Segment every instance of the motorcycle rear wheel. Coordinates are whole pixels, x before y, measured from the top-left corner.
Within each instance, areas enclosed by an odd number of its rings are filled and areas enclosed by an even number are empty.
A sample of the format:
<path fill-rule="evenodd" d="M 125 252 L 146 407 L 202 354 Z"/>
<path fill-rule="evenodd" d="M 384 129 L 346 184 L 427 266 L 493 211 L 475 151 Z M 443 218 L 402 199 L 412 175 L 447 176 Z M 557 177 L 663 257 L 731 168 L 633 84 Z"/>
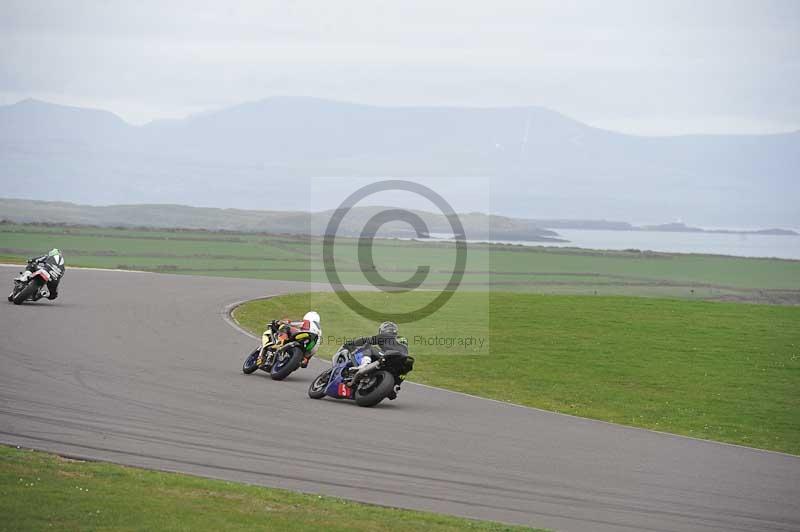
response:
<path fill-rule="evenodd" d="M 366 388 L 360 384 L 355 391 L 354 397 L 357 404 L 364 407 L 371 407 L 376 405 L 392 393 L 395 383 L 395 378 L 390 372 L 383 370 L 379 370 L 369 377 L 370 381 L 374 379 L 377 381 Z"/>
<path fill-rule="evenodd" d="M 303 350 L 297 347 L 292 348 L 289 360 L 282 363 L 279 359 L 276 359 L 272 367 L 270 374 L 273 380 L 283 380 L 290 374 L 299 368 L 303 358 Z M 280 356 L 280 353 L 275 356 Z"/>

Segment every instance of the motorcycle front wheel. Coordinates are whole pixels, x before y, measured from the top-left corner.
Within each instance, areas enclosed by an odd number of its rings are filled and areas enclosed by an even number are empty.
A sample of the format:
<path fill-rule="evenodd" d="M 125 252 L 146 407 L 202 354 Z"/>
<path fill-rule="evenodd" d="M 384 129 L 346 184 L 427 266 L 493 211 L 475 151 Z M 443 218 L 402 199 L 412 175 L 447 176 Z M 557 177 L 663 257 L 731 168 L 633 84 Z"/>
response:
<path fill-rule="evenodd" d="M 321 399 L 326 395 L 325 391 L 329 383 L 333 371 L 332 367 L 319 375 L 311 384 L 308 390 L 309 397 L 313 399 Z"/>
<path fill-rule="evenodd" d="M 19 305 L 25 301 L 33 296 L 39 289 L 42 283 L 35 278 L 28 282 L 28 284 L 14 296 L 13 296 L 12 300 L 14 304 Z"/>
<path fill-rule="evenodd" d="M 258 367 L 256 363 L 258 356 L 260 352 L 260 347 L 259 349 L 254 350 L 251 354 L 247 356 L 243 364 L 242 370 L 244 374 L 251 374 L 256 371 Z"/>

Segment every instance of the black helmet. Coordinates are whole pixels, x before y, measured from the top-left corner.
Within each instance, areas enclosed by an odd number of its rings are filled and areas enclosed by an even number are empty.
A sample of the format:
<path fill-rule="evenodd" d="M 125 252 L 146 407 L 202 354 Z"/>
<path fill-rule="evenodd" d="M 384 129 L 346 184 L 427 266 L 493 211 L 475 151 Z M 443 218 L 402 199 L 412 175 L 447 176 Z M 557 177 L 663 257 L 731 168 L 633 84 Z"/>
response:
<path fill-rule="evenodd" d="M 397 336 L 398 332 L 398 327 L 396 323 L 389 321 L 381 323 L 378 329 L 378 335 L 386 335 Z"/>

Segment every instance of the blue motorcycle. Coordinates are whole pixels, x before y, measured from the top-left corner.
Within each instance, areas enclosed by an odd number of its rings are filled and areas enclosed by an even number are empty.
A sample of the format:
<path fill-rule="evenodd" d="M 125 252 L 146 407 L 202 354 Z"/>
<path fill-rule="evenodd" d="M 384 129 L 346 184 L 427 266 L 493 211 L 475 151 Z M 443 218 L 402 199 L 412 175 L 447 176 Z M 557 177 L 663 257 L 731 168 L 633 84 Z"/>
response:
<path fill-rule="evenodd" d="M 390 400 L 395 399 L 406 374 L 413 370 L 414 358 L 402 352 L 389 350 L 379 352 L 377 359 L 360 368 L 364 356 L 372 356 L 370 346 L 362 346 L 351 353 L 342 346 L 333 357 L 332 367 L 320 374 L 311 384 L 308 391 L 309 397 L 317 400 L 326 396 L 338 399 L 352 399 L 360 406 L 369 407 L 376 405 L 386 398 Z"/>

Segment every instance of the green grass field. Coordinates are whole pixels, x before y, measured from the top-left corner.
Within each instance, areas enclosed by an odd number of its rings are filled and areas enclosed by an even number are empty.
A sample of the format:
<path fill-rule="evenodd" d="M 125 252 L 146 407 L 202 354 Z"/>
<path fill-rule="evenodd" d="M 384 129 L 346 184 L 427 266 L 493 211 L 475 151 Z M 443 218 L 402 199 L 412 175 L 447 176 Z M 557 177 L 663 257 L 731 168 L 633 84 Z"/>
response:
<path fill-rule="evenodd" d="M 604 252 L 513 246 L 472 244 L 462 287 L 451 303 L 435 315 L 409 327 L 408 337 L 447 333 L 484 339 L 484 346 L 413 346 L 419 357 L 415 380 L 547 409 L 702 437 L 800 453 L 798 374 L 800 350 L 798 307 L 709 303 L 700 300 L 724 300 L 794 304 L 800 303 L 800 261 L 628 252 Z M 172 230 L 149 230 L 4 224 L 0 224 L 0 259 L 18 261 L 56 246 L 65 252 L 69 265 L 137 269 L 175 273 L 325 282 L 319 239 L 265 234 Z M 431 276 L 423 287 L 436 290 L 447 280 L 453 259 L 452 244 L 377 239 L 374 252 L 377 269 L 390 280 L 403 280 L 419 264 L 431 265 Z M 270 315 L 302 315 L 311 296 L 326 320 L 325 329 L 342 337 L 372 330 L 375 325 L 344 311 L 338 300 L 327 294 L 256 302 L 238 310 L 237 319 L 257 330 Z M 418 307 L 421 300 L 430 300 L 436 293 L 419 291 L 406 295 L 364 294 L 373 307 L 397 312 Z M 337 246 L 337 265 L 344 282 L 362 284 L 366 281 L 358 269 L 356 241 L 343 238 Z M 656 296 L 648 299 L 610 296 Z M 510 326 L 514 334 L 502 337 Z"/>
<path fill-rule="evenodd" d="M 0 531 L 14 532 L 52 530 L 67 531 L 140 531 L 167 530 L 200 532 L 225 530 L 328 531 L 391 531 L 395 530 L 444 531 L 519 531 L 531 529 L 441 515 L 362 504 L 340 499 L 201 478 L 187 475 L 158 472 L 103 463 L 75 461 L 44 453 L 0 446 Z"/>
<path fill-rule="evenodd" d="M 605 252 L 555 248 L 502 245 L 471 244 L 462 288 L 468 290 L 497 290 L 549 294 L 630 295 L 712 300 L 732 300 L 800 304 L 800 261 L 630 252 Z M 69 266 L 133 269 L 184 274 L 327 282 L 322 264 L 320 239 L 263 234 L 176 230 L 148 230 L 8 224 L 0 222 L 0 260 L 20 261 L 54 247 L 62 248 Z M 375 263 L 379 271 L 392 281 L 403 281 L 420 265 L 431 265 L 431 274 L 423 287 L 440 290 L 449 278 L 454 256 L 452 244 L 377 239 L 374 251 Z M 339 238 L 336 251 L 337 267 L 345 283 L 365 284 L 365 278 L 358 268 L 356 240 Z"/>
<path fill-rule="evenodd" d="M 400 327 L 417 362 L 409 380 L 534 407 L 696 437 L 800 454 L 800 307 L 624 297 L 597 297 L 475 292 L 458 292 L 447 305 L 426 319 Z M 269 319 L 300 316 L 310 308 L 320 311 L 325 336 L 319 356 L 328 357 L 343 338 L 373 333 L 377 324 L 356 316 L 333 294 L 312 293 L 250 302 L 238 308 L 233 316 L 245 327 L 258 334 Z M 413 291 L 405 294 L 359 293 L 356 297 L 370 307 L 400 311 L 418 307 L 432 295 Z M 429 337 L 484 338 L 484 345 L 429 345 Z"/>

